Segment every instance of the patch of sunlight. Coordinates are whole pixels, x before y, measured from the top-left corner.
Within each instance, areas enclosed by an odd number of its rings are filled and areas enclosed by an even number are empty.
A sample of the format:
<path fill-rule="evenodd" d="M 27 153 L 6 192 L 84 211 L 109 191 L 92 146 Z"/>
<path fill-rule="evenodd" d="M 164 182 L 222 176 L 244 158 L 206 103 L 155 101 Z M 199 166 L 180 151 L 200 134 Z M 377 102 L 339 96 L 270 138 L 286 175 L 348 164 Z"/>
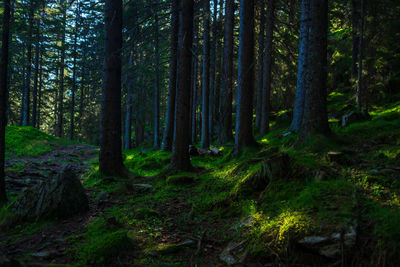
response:
<path fill-rule="evenodd" d="M 270 143 L 269 142 L 268 138 L 263 138 L 262 140 L 261 138 L 261 143 L 266 144 Z"/>

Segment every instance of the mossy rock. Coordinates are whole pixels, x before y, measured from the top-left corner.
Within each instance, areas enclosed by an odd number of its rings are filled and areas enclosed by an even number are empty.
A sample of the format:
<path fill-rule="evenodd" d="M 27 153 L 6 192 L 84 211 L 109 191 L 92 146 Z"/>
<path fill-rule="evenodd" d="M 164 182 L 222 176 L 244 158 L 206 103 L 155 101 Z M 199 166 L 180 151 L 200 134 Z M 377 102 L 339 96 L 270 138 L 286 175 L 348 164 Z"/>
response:
<path fill-rule="evenodd" d="M 195 178 L 194 176 L 186 175 L 172 175 L 168 177 L 167 176 L 166 182 L 167 184 L 172 185 L 189 185 L 194 183 L 195 182 Z"/>

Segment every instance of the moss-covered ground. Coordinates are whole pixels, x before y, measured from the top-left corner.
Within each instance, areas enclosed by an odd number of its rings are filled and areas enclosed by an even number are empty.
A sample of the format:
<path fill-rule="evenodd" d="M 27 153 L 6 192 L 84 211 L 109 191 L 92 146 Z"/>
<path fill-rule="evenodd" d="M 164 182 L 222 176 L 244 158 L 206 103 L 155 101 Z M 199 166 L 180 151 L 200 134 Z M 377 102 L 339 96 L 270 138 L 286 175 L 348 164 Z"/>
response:
<path fill-rule="evenodd" d="M 218 147 L 222 152 L 222 156 L 194 156 L 191 161 L 197 171 L 186 173 L 167 173 L 170 153 L 144 148 L 124 151 L 125 165 L 134 175 L 129 179 L 105 179 L 99 174 L 97 160 L 92 160 L 90 169 L 83 182 L 91 197 L 92 205 L 99 205 L 100 209 L 92 217 L 88 218 L 74 234 L 66 237 L 64 260 L 78 266 L 102 266 L 121 265 L 148 266 L 227 266 L 227 262 L 222 261 L 221 253 L 232 241 L 238 248 L 231 254 L 236 261 L 257 266 L 272 264 L 291 266 L 296 264 L 317 265 L 335 264 L 342 259 L 325 257 L 309 249 L 299 246 L 299 241 L 308 236 L 327 236 L 352 229 L 357 231 L 356 245 L 341 250 L 349 265 L 377 266 L 386 264 L 395 266 L 399 257 L 400 225 L 400 100 L 389 105 L 371 107 L 371 120 L 354 123 L 346 127 L 340 127 L 336 119 L 331 118 L 332 135 L 328 137 L 314 136 L 303 144 L 298 144 L 296 134 L 287 132 L 288 116 L 285 111 L 275 115 L 272 130 L 268 135 L 259 138 L 260 147 L 247 150 L 236 158 L 232 155 L 233 144 Z M 329 96 L 331 114 L 341 114 L 349 107 L 346 98 L 340 92 Z M 52 137 L 38 135 L 38 142 L 52 142 Z M 23 230 L 16 229 L 13 233 L 17 237 Z M 16 126 L 8 131 L 19 131 Z M 45 146 L 34 151 L 47 150 Z M 105 196 L 105 201 L 99 204 L 99 200 Z M 32 228 L 39 232 L 42 227 Z M 24 235 L 33 234 L 24 230 Z"/>

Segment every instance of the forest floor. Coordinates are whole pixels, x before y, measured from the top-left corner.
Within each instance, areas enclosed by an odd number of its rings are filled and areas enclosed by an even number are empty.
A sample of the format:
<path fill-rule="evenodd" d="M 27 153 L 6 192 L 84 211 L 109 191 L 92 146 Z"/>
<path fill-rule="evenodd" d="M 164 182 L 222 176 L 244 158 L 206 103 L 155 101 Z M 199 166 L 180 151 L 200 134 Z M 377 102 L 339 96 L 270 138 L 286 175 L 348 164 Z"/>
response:
<path fill-rule="evenodd" d="M 290 119 L 287 111 L 275 114 L 271 133 L 258 139 L 260 146 L 246 151 L 238 157 L 232 155 L 232 145 L 218 147 L 222 152 L 220 156 L 192 156 L 191 161 L 197 171 L 186 173 L 167 173 L 170 153 L 149 149 L 145 147 L 124 151 L 125 165 L 133 173 L 130 179 L 104 179 L 98 170 L 97 148 L 59 139 L 18 127 L 7 129 L 16 136 L 32 135 L 26 142 L 8 143 L 10 148 L 7 169 L 7 187 L 19 191 L 15 181 L 34 185 L 31 181 L 51 177 L 66 164 L 70 164 L 80 174 L 90 200 L 90 212 L 62 221 L 42 221 L 19 224 L 0 235 L 0 256 L 13 257 L 22 263 L 35 265 L 66 264 L 73 266 L 218 266 L 323 266 L 356 265 L 373 266 L 398 265 L 400 236 L 400 101 L 372 107 L 370 120 L 355 122 L 345 127 L 339 127 L 337 118 L 351 110 L 351 100 L 345 94 L 335 93 L 329 96 L 330 123 L 333 133 L 331 137 L 315 136 L 305 144 L 298 145 L 296 135 L 286 130 Z M 16 193 L 10 197 L 16 199 Z"/>

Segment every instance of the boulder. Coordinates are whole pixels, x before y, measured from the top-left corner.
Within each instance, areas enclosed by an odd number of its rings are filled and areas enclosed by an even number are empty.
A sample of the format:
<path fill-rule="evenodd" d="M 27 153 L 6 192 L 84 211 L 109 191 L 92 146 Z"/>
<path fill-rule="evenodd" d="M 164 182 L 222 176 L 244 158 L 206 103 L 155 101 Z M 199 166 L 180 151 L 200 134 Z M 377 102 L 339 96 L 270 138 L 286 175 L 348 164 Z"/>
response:
<path fill-rule="evenodd" d="M 20 220 L 24 219 L 33 220 L 45 218 L 66 218 L 85 211 L 89 209 L 88 199 L 85 193 L 85 190 L 80 181 L 70 167 L 66 167 L 53 179 L 42 183 L 25 191 L 18 197 L 16 201 L 11 204 L 10 209 L 16 216 L 16 218 Z"/>

